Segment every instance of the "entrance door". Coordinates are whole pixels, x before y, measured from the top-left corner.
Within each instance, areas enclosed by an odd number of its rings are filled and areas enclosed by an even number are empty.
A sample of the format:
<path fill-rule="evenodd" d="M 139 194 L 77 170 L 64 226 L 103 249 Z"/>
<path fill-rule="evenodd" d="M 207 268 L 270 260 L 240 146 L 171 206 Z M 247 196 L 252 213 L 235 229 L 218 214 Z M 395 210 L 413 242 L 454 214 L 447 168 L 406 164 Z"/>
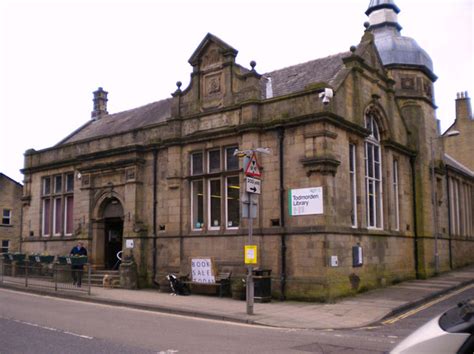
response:
<path fill-rule="evenodd" d="M 106 269 L 117 269 L 120 262 L 117 257 L 117 253 L 122 250 L 122 242 L 123 226 L 123 222 L 121 218 L 105 218 L 105 243 L 104 247 L 105 253 L 105 265 Z"/>

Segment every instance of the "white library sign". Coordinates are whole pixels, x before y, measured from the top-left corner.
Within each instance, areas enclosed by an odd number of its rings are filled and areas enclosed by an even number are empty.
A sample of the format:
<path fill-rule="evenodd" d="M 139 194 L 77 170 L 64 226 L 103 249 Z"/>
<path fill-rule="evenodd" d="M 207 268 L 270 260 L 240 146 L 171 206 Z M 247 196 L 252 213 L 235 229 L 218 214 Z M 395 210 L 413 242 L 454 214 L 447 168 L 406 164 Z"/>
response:
<path fill-rule="evenodd" d="M 293 189 L 289 190 L 289 197 L 288 201 L 289 205 L 289 214 L 292 216 L 306 215 L 323 214 L 323 191 L 322 187 L 315 187 L 311 188 Z"/>

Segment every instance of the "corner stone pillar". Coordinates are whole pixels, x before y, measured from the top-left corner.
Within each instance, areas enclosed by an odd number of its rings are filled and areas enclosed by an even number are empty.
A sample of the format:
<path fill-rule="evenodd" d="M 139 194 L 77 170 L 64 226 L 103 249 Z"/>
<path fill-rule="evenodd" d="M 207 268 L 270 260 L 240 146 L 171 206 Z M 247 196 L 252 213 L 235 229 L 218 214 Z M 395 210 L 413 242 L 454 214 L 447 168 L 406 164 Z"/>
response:
<path fill-rule="evenodd" d="M 134 260 L 131 250 L 127 249 L 124 252 L 124 256 L 123 261 L 119 267 L 120 279 L 120 286 L 125 289 L 138 289 L 138 278 L 137 265 Z"/>

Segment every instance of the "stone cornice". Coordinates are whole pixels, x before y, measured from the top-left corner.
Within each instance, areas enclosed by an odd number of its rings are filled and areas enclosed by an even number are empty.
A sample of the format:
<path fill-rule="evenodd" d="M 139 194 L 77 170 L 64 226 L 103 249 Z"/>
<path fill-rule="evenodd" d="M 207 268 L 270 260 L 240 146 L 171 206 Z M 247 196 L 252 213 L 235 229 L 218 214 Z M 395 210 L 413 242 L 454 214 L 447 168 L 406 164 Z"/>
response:
<path fill-rule="evenodd" d="M 305 168 L 309 177 L 313 173 L 329 174 L 336 175 L 337 169 L 341 162 L 335 158 L 331 156 L 316 156 L 318 157 L 300 159 L 300 161 Z"/>
<path fill-rule="evenodd" d="M 195 142 L 206 141 L 210 138 L 218 138 L 240 134 L 247 132 L 260 131 L 267 131 L 276 129 L 282 127 L 293 127 L 301 124 L 327 122 L 365 138 L 370 133 L 365 128 L 346 120 L 340 116 L 337 115 L 330 112 L 320 112 L 320 113 L 298 116 L 291 118 L 287 118 L 269 121 L 267 122 L 254 122 L 240 125 L 237 127 L 233 127 L 216 131 L 209 131 L 182 138 L 174 138 L 162 141 L 159 147 L 165 147 L 178 145 L 182 145 Z"/>
<path fill-rule="evenodd" d="M 122 159 L 111 162 L 98 163 L 81 167 L 78 169 L 80 172 L 89 173 L 99 171 L 106 171 L 112 169 L 123 168 L 136 165 L 145 163 L 145 159 L 135 158 L 130 159 Z"/>
<path fill-rule="evenodd" d="M 263 122 L 252 122 L 218 130 L 208 131 L 185 137 L 176 137 L 159 141 L 153 141 L 143 145 L 135 145 L 122 147 L 113 149 L 109 149 L 78 155 L 73 158 L 68 158 L 61 160 L 42 164 L 32 167 L 22 169 L 24 174 L 81 164 L 95 159 L 112 157 L 132 153 L 142 153 L 154 149 L 166 148 L 172 146 L 180 145 L 209 140 L 209 138 L 224 137 L 233 136 L 247 132 L 273 130 L 280 127 L 290 127 L 303 124 L 312 123 L 327 122 L 365 138 L 368 134 L 368 131 L 362 127 L 346 120 L 342 117 L 330 112 L 321 112 L 317 113 Z M 58 149 L 59 147 L 50 149 Z M 45 153 L 45 150 L 40 151 Z"/>
<path fill-rule="evenodd" d="M 79 165 L 84 162 L 92 161 L 98 158 L 102 158 L 118 156 L 129 153 L 140 152 L 144 152 L 143 146 L 137 145 L 132 146 L 128 146 L 112 149 L 81 155 L 76 156 L 75 158 L 71 158 L 47 163 L 32 167 L 22 169 L 21 172 L 25 174 L 59 168 L 66 167 L 73 165 L 75 166 Z M 134 159 L 129 159 L 139 162 L 143 160 L 136 158 Z"/>
<path fill-rule="evenodd" d="M 415 101 L 421 100 L 429 104 L 432 108 L 437 109 L 438 107 L 429 99 L 428 98 L 421 95 L 418 96 L 414 95 L 404 95 L 396 94 L 395 98 L 398 100 L 410 100 L 408 99 L 417 100 Z"/>
<path fill-rule="evenodd" d="M 414 157 L 417 155 L 416 151 L 410 149 L 405 146 L 390 139 L 386 139 L 388 140 L 384 140 L 381 142 L 384 147 L 392 149 L 409 156 Z"/>

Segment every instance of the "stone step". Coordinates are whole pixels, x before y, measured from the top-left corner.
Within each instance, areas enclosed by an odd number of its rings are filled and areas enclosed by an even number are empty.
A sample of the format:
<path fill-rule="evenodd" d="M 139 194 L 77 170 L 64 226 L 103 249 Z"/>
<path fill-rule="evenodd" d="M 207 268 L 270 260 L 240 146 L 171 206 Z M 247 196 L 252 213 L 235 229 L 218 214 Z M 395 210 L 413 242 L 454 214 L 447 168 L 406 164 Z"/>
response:
<path fill-rule="evenodd" d="M 102 282 L 104 278 L 104 276 L 97 276 L 91 275 L 91 281 L 98 281 Z M 118 276 L 109 276 L 109 279 L 114 280 L 118 280 L 121 278 Z"/>
<path fill-rule="evenodd" d="M 119 271 L 103 270 L 94 270 L 91 274 L 91 278 L 90 280 L 91 286 L 103 287 L 104 285 L 104 278 L 107 274 L 109 279 L 105 287 L 112 288 L 120 288 L 120 278 Z"/>
<path fill-rule="evenodd" d="M 103 275 L 107 274 L 112 275 L 119 275 L 119 271 L 117 270 L 94 270 L 90 273 L 95 274 L 99 274 Z"/>
<path fill-rule="evenodd" d="M 121 276 L 117 273 L 118 274 L 113 273 L 115 274 L 107 273 L 91 273 L 91 277 L 95 277 L 97 278 L 101 277 L 102 278 L 107 275 L 110 277 L 117 277 Z"/>

